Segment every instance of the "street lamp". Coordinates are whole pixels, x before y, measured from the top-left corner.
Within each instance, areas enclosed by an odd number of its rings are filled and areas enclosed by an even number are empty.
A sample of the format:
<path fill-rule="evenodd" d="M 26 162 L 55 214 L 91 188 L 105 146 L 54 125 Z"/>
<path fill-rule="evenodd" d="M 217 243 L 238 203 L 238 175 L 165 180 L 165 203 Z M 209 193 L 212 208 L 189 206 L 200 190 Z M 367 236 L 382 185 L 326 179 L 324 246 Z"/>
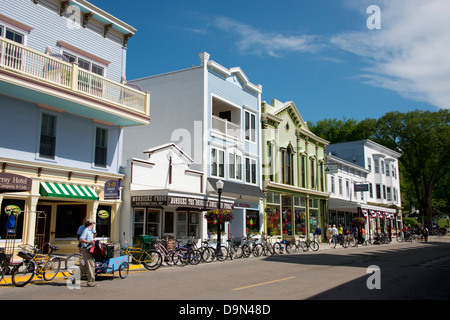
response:
<path fill-rule="evenodd" d="M 224 184 L 225 183 L 221 180 L 219 180 L 216 182 L 216 186 L 218 194 L 218 206 L 219 212 L 221 209 L 221 196 Z M 221 223 L 219 219 L 217 229 L 217 245 L 216 250 L 218 253 L 220 249 L 221 239 Z"/>

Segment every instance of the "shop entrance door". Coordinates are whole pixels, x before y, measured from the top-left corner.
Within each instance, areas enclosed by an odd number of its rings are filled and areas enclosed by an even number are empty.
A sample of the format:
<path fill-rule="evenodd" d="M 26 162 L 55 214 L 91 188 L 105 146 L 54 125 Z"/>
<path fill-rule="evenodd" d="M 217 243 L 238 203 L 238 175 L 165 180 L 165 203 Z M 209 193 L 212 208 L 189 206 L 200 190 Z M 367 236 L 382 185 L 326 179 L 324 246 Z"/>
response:
<path fill-rule="evenodd" d="M 173 238 L 175 237 L 174 224 L 174 212 L 165 212 L 164 214 L 163 233 L 163 237 L 167 237 L 166 236 Z"/>

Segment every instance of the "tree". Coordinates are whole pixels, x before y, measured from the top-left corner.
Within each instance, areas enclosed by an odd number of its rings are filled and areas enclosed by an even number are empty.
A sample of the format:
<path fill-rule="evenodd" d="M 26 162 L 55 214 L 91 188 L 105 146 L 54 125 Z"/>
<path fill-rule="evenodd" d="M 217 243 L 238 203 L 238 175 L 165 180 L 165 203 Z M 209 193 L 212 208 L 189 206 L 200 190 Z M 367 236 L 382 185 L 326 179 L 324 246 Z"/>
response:
<path fill-rule="evenodd" d="M 399 160 L 404 179 L 411 185 L 420 206 L 420 211 L 424 213 L 426 217 L 426 224 L 430 229 L 432 218 L 432 204 L 433 192 L 438 187 L 439 183 L 448 185 L 450 162 L 450 115 L 448 109 L 442 109 L 436 112 L 415 110 L 407 113 L 393 112 L 389 112 L 379 119 L 378 122 L 374 140 L 379 143 L 402 154 Z"/>
<path fill-rule="evenodd" d="M 331 143 L 336 143 L 368 139 L 373 139 L 375 132 L 377 123 L 377 119 L 367 118 L 359 122 L 354 119 L 348 119 L 344 117 L 343 120 L 333 119 L 328 119 L 320 120 L 315 123 L 308 125 L 308 129 L 319 137 L 323 138 Z"/>

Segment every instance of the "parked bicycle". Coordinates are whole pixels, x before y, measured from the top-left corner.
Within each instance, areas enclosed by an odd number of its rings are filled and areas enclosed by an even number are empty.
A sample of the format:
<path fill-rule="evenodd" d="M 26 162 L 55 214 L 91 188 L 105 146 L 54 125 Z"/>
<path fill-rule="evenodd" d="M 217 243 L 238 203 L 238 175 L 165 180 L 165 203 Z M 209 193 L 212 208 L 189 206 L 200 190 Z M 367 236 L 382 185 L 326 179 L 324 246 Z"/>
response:
<path fill-rule="evenodd" d="M 275 253 L 274 247 L 273 246 L 270 241 L 271 240 L 266 238 L 268 237 L 262 236 L 261 240 L 261 244 L 263 248 L 263 252 L 261 253 L 265 256 L 268 256 L 269 254 L 274 255 Z"/>
<path fill-rule="evenodd" d="M 61 262 L 61 258 L 52 255 L 53 252 L 58 250 L 58 247 L 52 246 L 49 242 L 43 245 L 48 245 L 50 250 L 48 254 L 43 254 L 36 246 L 24 245 L 18 247 L 22 249 L 17 255 L 23 259 L 23 261 L 13 268 L 11 280 L 13 284 L 18 287 L 22 287 L 31 282 L 35 275 L 39 277 L 43 277 L 44 280 L 49 281 L 53 280 L 60 270 Z"/>
<path fill-rule="evenodd" d="M 287 241 L 288 240 L 282 239 L 284 240 L 275 242 L 273 246 L 275 254 L 280 255 L 278 254 L 292 253 L 293 249 L 293 247 L 296 245 L 292 243 Z"/>
<path fill-rule="evenodd" d="M 146 269 L 151 270 L 156 270 L 161 266 L 162 262 L 162 258 L 160 253 L 155 250 L 145 250 L 141 248 L 129 246 L 126 240 L 124 246 L 122 247 L 120 255 L 128 255 L 131 259 L 132 262 L 138 264 L 142 264 Z M 148 244 L 143 244 L 146 245 Z"/>
<path fill-rule="evenodd" d="M 257 240 L 251 237 L 244 237 L 243 240 L 243 247 L 242 245 L 243 256 L 247 258 L 252 254 L 256 257 L 258 257 L 262 254 L 263 250 L 261 243 L 258 243 Z"/>
<path fill-rule="evenodd" d="M 296 246 L 298 248 L 304 252 L 305 252 L 311 249 L 312 251 L 316 251 L 319 250 L 319 243 L 314 240 L 316 239 L 310 240 L 309 238 L 307 239 L 306 240 L 305 236 L 299 236 L 299 240 L 297 241 Z"/>

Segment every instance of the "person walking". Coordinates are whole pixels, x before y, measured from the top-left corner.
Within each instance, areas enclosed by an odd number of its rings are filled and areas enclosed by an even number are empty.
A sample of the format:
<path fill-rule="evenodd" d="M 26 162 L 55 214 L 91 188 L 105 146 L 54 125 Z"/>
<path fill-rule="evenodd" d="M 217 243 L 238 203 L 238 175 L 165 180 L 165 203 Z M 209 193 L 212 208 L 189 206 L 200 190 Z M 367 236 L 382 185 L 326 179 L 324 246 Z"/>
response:
<path fill-rule="evenodd" d="M 80 236 L 79 241 L 81 244 L 81 253 L 85 263 L 84 269 L 81 274 L 87 273 L 87 287 L 96 287 L 99 285 L 95 283 L 95 261 L 90 251 L 91 246 L 95 245 L 94 235 L 93 230 L 96 224 L 94 220 L 88 219 L 85 224 L 85 228 Z"/>
<path fill-rule="evenodd" d="M 334 245 L 333 247 L 335 248 L 337 241 L 338 235 L 339 235 L 338 231 L 336 227 L 336 225 L 333 225 L 332 231 L 333 245 Z"/>
<path fill-rule="evenodd" d="M 315 237 L 318 236 L 317 242 L 319 243 L 321 239 L 320 240 L 322 233 L 322 231 L 319 225 L 317 225 L 314 235 L 314 239 L 315 241 Z"/>
<path fill-rule="evenodd" d="M 331 246 L 331 243 L 333 239 L 333 232 L 331 226 L 332 225 L 328 225 L 327 232 L 327 239 L 330 246 Z"/>

